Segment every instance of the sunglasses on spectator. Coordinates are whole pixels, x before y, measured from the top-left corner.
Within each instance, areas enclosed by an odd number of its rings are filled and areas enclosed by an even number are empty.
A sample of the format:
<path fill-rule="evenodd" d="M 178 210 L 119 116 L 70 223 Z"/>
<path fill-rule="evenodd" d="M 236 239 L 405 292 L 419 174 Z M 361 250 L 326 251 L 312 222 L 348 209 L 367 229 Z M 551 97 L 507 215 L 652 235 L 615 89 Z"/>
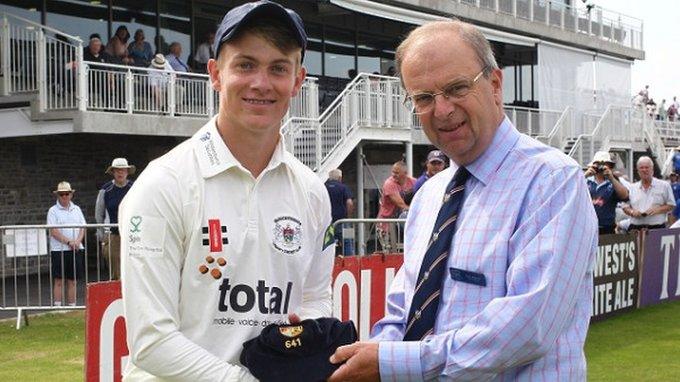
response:
<path fill-rule="evenodd" d="M 70 192 L 60 192 L 59 191 L 58 196 L 67 196 L 71 194 Z"/>

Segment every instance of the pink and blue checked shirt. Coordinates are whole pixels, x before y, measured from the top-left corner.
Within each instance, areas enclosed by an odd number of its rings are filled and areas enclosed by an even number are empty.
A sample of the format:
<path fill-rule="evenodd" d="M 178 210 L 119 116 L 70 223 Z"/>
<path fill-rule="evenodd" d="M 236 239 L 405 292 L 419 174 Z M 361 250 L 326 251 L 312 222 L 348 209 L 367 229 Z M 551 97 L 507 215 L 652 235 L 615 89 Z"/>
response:
<path fill-rule="evenodd" d="M 577 381 L 586 379 L 586 363 L 583 351 L 592 305 L 592 271 L 597 245 L 597 220 L 582 172 L 575 162 L 561 153 L 519 133 L 506 117 L 499 127 L 491 145 L 481 156 L 467 167 L 472 175 L 466 184 L 465 199 L 457 225 L 447 266 L 484 274 L 487 286 L 453 280 L 448 271 L 442 289 L 442 297 L 433 334 L 423 341 L 403 342 L 404 329 L 420 265 L 438 213 L 446 186 L 458 168 L 455 164 L 426 182 L 413 199 L 406 224 L 404 264 L 394 279 L 387 300 L 386 316 L 374 326 L 372 339 L 379 342 L 379 366 L 382 381 L 457 380 L 486 380 Z"/>

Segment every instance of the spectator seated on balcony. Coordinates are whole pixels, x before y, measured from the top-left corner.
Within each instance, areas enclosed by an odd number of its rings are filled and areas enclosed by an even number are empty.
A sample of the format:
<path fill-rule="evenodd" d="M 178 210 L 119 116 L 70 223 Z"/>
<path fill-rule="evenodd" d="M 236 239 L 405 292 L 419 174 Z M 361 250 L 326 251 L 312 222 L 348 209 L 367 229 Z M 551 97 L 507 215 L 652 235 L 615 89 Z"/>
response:
<path fill-rule="evenodd" d="M 181 61 L 182 47 L 179 42 L 172 42 L 169 47 L 169 54 L 165 57 L 168 62 L 172 68 L 176 72 L 190 72 L 191 70 L 188 65 Z"/>
<path fill-rule="evenodd" d="M 194 68 L 196 72 L 203 73 L 207 73 L 207 63 L 210 58 L 215 58 L 215 54 L 213 48 L 215 37 L 215 31 L 211 31 L 206 34 L 205 41 L 200 44 L 197 49 L 195 53 L 193 58 Z"/>
<path fill-rule="evenodd" d="M 138 29 L 135 33 L 134 37 L 134 41 L 128 46 L 128 51 L 129 55 L 133 58 L 135 66 L 145 67 L 149 66 L 153 57 L 153 52 L 150 44 L 145 41 L 145 37 L 143 29 Z"/>
<path fill-rule="evenodd" d="M 104 63 L 110 63 L 111 59 L 109 55 L 104 51 L 102 49 L 102 43 L 99 37 L 94 36 L 90 39 L 88 47 L 84 50 L 83 55 L 83 59 L 84 61 Z"/>
<path fill-rule="evenodd" d="M 151 89 L 151 94 L 153 101 L 153 110 L 156 111 L 167 112 L 167 100 L 169 96 L 168 92 L 170 91 L 169 86 L 174 71 L 170 64 L 161 53 L 155 55 L 155 56 L 151 63 L 150 68 L 165 71 L 161 72 L 154 70 L 149 73 L 149 85 Z M 184 95 L 184 87 L 179 84 L 175 83 L 175 105 L 179 105 L 182 103 Z"/>
<path fill-rule="evenodd" d="M 130 38 L 130 34 L 126 26 L 124 25 L 120 25 L 116 30 L 115 34 L 114 34 L 124 45 L 127 49 L 128 42 Z"/>
<path fill-rule="evenodd" d="M 88 72 L 89 98 L 88 107 L 98 109 L 105 108 L 104 101 L 107 97 L 106 96 L 114 87 L 113 83 L 114 81 L 110 69 L 102 66 L 97 66 L 96 63 L 112 63 L 112 59 L 102 48 L 102 41 L 94 35 L 90 40 L 88 47 L 84 51 L 83 56 L 83 60 L 88 62 L 95 63 L 95 65 L 90 65 Z"/>
<path fill-rule="evenodd" d="M 113 36 L 106 45 L 105 52 L 109 57 L 109 62 L 114 64 L 121 65 L 130 65 L 134 64 L 134 60 L 129 56 L 126 46 L 121 40 L 118 36 Z"/>

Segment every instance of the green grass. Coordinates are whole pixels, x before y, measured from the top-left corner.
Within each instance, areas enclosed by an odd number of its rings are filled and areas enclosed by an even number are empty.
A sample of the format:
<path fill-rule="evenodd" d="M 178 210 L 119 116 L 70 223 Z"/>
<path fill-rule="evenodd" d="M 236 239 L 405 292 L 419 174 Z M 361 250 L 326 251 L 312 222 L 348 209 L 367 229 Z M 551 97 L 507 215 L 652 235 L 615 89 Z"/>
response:
<path fill-rule="evenodd" d="M 680 302 L 673 302 L 643 309 L 591 325 L 585 349 L 588 362 L 588 381 L 680 381 Z M 18 331 L 14 328 L 15 320 L 0 321 L 0 381 L 81 381 L 84 376 L 84 312 L 30 316 L 30 325 Z"/>
<path fill-rule="evenodd" d="M 587 339 L 585 351 L 588 363 L 588 381 L 680 381 L 680 302 L 672 302 L 645 308 L 600 322 L 591 324 Z"/>
<path fill-rule="evenodd" d="M 29 316 L 29 326 L 24 326 L 19 332 L 15 328 L 16 320 L 7 320 L 0 322 L 0 381 L 82 381 L 84 377 L 84 351 L 85 323 L 83 310 L 64 314 L 52 314 L 36 316 Z"/>

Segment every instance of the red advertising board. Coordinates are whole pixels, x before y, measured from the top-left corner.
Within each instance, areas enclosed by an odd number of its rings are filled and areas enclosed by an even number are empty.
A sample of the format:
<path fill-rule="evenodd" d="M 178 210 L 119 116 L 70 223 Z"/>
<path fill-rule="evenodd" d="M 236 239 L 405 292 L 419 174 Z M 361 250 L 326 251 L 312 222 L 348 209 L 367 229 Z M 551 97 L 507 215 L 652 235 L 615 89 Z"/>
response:
<path fill-rule="evenodd" d="M 343 320 L 351 319 L 355 322 L 361 339 L 368 339 L 372 325 L 384 316 L 386 295 L 393 278 L 403 262 L 403 255 L 373 255 L 364 257 L 336 258 L 333 274 L 333 315 Z M 126 335 L 120 285 L 120 281 L 89 284 L 87 296 L 86 333 L 86 382 L 108 382 L 121 380 L 121 372 L 127 362 L 129 353 L 126 343 Z"/>
<path fill-rule="evenodd" d="M 87 285 L 86 318 L 86 346 L 85 351 L 86 373 L 86 382 L 104 382 L 121 381 L 123 368 L 127 361 L 129 353 L 126 342 L 126 333 L 123 311 L 120 281 L 93 283 Z"/>

